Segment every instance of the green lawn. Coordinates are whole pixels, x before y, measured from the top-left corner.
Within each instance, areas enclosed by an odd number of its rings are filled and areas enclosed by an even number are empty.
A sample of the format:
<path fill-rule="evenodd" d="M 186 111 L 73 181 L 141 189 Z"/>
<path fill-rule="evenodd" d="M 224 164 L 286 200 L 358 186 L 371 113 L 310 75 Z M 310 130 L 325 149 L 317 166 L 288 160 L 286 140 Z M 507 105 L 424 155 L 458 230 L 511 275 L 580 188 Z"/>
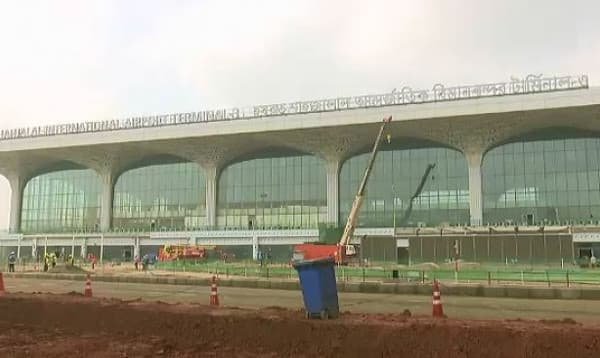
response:
<path fill-rule="evenodd" d="M 453 269 L 429 267 L 363 267 L 336 267 L 336 275 L 339 280 L 364 281 L 376 281 L 392 279 L 393 270 L 397 270 L 399 279 L 406 281 L 422 281 L 429 282 L 435 279 L 463 282 L 473 282 L 510 283 L 545 283 L 566 285 L 568 280 L 570 284 L 581 284 L 600 285 L 600 269 L 584 269 L 574 266 L 568 268 L 526 267 L 491 265 L 472 268 L 460 268 L 458 272 Z M 225 263 L 218 261 L 171 261 L 169 262 L 159 262 L 155 265 L 155 269 L 191 272 L 201 272 L 229 276 L 239 276 L 273 278 L 296 278 L 296 271 L 288 265 L 279 263 L 261 266 L 253 262 L 245 262 Z"/>

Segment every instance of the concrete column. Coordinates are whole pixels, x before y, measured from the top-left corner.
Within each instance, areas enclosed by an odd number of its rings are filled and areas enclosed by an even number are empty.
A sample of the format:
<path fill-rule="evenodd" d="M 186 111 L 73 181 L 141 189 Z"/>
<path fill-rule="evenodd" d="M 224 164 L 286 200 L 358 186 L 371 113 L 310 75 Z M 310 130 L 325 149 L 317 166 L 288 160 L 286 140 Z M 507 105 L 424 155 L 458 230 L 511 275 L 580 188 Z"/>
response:
<path fill-rule="evenodd" d="M 252 240 L 252 256 L 255 261 L 259 259 L 258 255 L 259 249 L 259 240 L 257 235 L 253 235 Z"/>
<path fill-rule="evenodd" d="M 113 172 L 108 169 L 100 173 L 102 184 L 101 213 L 100 228 L 101 232 L 107 232 L 111 230 L 112 224 L 113 201 L 114 193 L 114 186 L 115 176 Z"/>
<path fill-rule="evenodd" d="M 482 152 L 469 152 L 465 154 L 468 163 L 469 181 L 470 214 L 470 226 L 479 226 L 483 225 L 483 207 L 482 184 L 482 175 L 481 170 L 482 156 Z"/>
<path fill-rule="evenodd" d="M 74 253 L 75 241 L 75 237 L 73 234 L 72 239 L 71 252 L 71 256 L 74 257 Z"/>
<path fill-rule="evenodd" d="M 33 262 L 37 262 L 37 238 L 32 238 L 31 250 L 32 258 L 35 261 Z"/>
<path fill-rule="evenodd" d="M 103 262 L 104 246 L 104 236 L 102 233 L 101 237 L 100 254 L 99 261 L 102 265 Z"/>
<path fill-rule="evenodd" d="M 136 256 L 140 259 L 141 259 L 140 254 L 140 241 L 139 237 L 136 237 L 134 246 L 133 253 L 134 259 Z"/>
<path fill-rule="evenodd" d="M 218 175 L 218 171 L 216 167 L 210 167 L 205 169 L 206 181 L 206 218 L 207 226 L 212 228 L 216 227 L 217 219 L 216 221 L 217 201 L 217 193 Z"/>
<path fill-rule="evenodd" d="M 341 163 L 339 160 L 329 160 L 326 165 L 327 185 L 327 220 L 329 224 L 333 224 L 337 227 L 339 224 L 339 174 Z"/>
<path fill-rule="evenodd" d="M 14 233 L 20 232 L 21 228 L 21 222 L 22 200 L 23 193 L 24 187 L 26 183 L 24 177 L 20 175 L 9 175 L 8 179 L 11 189 L 10 209 L 9 228 L 9 232 Z"/>
<path fill-rule="evenodd" d="M 82 238 L 81 249 L 81 258 L 85 260 L 87 255 L 87 240 L 86 238 Z"/>

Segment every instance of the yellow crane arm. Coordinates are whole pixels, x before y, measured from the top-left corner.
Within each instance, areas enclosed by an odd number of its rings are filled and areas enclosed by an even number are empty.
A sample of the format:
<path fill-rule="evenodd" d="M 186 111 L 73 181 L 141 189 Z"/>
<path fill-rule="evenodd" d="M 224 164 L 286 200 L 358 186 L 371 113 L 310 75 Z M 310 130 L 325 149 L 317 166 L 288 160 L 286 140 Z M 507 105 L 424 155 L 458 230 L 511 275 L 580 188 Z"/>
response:
<path fill-rule="evenodd" d="M 361 182 L 359 186 L 358 192 L 353 202 L 347 221 L 344 231 L 338 245 L 345 246 L 349 243 L 354 233 L 359 210 L 362 204 L 364 192 L 374 164 L 379 147 L 379 144 L 385 128 L 388 123 L 392 121 L 392 116 L 384 118 L 373 147 L 369 161 Z"/>

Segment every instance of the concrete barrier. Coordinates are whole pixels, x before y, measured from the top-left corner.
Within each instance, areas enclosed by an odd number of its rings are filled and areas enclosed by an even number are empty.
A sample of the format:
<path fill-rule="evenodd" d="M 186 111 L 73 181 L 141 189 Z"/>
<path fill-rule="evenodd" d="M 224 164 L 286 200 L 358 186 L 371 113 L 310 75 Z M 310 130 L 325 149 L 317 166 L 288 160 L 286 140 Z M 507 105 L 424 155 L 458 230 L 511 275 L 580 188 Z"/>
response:
<path fill-rule="evenodd" d="M 544 287 L 510 286 L 460 285 L 443 285 L 442 290 L 442 295 L 457 296 L 526 298 L 537 299 L 569 299 L 600 300 L 600 288 L 550 288 Z M 385 294 L 405 294 L 432 295 L 432 289 L 430 284 L 391 283 L 373 282 L 337 282 L 338 292 L 372 293 Z M 190 277 L 185 278 L 160 276 L 119 276 L 105 275 L 93 273 L 91 280 L 101 282 L 113 282 L 182 285 L 208 286 L 210 279 Z M 220 279 L 220 285 L 224 287 L 257 288 L 291 290 L 300 290 L 299 282 L 295 280 L 236 279 L 234 278 L 228 279 Z M 22 279 L 32 278 L 37 279 L 47 279 L 81 281 L 85 281 L 87 275 L 83 274 L 24 273 L 6 273 L 5 278 Z"/>
<path fill-rule="evenodd" d="M 529 290 L 529 294 L 528 298 L 541 299 L 554 299 L 558 297 L 556 290 L 553 288 L 544 288 L 540 287 L 538 288 L 530 288 Z"/>
<path fill-rule="evenodd" d="M 580 297 L 581 299 L 592 300 L 600 300 L 600 290 L 596 289 L 590 289 L 582 288 L 584 289 L 580 289 Z"/>
<path fill-rule="evenodd" d="M 395 287 L 395 293 L 400 294 L 408 294 L 412 295 L 413 294 L 417 294 L 417 285 L 411 284 L 396 284 Z"/>
<path fill-rule="evenodd" d="M 416 294 L 427 295 L 432 295 L 432 288 L 430 285 L 426 284 L 419 284 L 415 286 L 416 290 L 415 289 Z"/>
<path fill-rule="evenodd" d="M 251 288 L 257 288 L 258 283 L 254 280 L 237 280 L 233 279 L 232 282 L 232 287 Z"/>
<path fill-rule="evenodd" d="M 383 283 L 381 284 L 380 284 L 378 288 L 379 288 L 378 293 L 387 294 L 395 294 L 397 285 L 392 283 Z"/>
<path fill-rule="evenodd" d="M 359 292 L 364 293 L 376 293 L 380 292 L 380 288 L 382 284 L 374 282 L 363 282 L 359 284 Z"/>
<path fill-rule="evenodd" d="M 442 294 L 458 296 L 483 296 L 483 291 L 481 285 L 442 285 L 441 290 Z"/>
<path fill-rule="evenodd" d="M 571 288 L 562 288 L 558 289 L 555 289 L 555 294 L 558 296 L 555 298 L 562 299 L 580 299 L 581 297 L 581 289 Z"/>
<path fill-rule="evenodd" d="M 510 287 L 506 287 L 506 296 L 512 298 L 529 298 L 530 292 L 530 291 L 528 287 L 524 287 L 508 286 Z"/>
<path fill-rule="evenodd" d="M 255 288 L 268 289 L 272 288 L 271 287 L 271 281 L 267 280 L 257 280 L 259 281 L 255 281 Z"/>
<path fill-rule="evenodd" d="M 297 290 L 299 289 L 299 285 L 297 282 L 289 281 L 273 280 L 270 287 L 271 289 L 290 290 Z"/>
<path fill-rule="evenodd" d="M 482 287 L 482 296 L 485 297 L 498 297 L 502 298 L 507 296 L 506 291 L 506 287 L 500 286 L 486 286 Z"/>
<path fill-rule="evenodd" d="M 344 285 L 342 293 L 343 292 L 352 292 L 357 293 L 361 292 L 361 287 L 360 283 L 350 282 L 345 282 Z"/>

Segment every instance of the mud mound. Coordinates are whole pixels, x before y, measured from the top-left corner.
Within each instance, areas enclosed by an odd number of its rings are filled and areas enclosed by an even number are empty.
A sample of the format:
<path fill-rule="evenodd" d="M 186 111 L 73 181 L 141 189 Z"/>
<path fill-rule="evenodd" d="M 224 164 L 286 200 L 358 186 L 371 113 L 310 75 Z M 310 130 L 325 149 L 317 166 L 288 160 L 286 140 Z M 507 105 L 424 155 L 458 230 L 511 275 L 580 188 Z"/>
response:
<path fill-rule="evenodd" d="M 481 264 L 476 262 L 468 262 L 459 260 L 458 263 L 460 269 L 477 269 L 481 267 Z M 448 269 L 455 269 L 456 265 L 455 263 L 445 263 L 439 266 L 443 267 L 441 268 Z"/>
<path fill-rule="evenodd" d="M 425 263 L 421 263 L 411 266 L 411 268 L 413 268 L 421 270 L 428 270 L 439 269 L 440 267 L 440 266 L 432 262 L 427 262 Z"/>
<path fill-rule="evenodd" d="M 541 323 L 548 324 L 567 324 L 576 325 L 577 323 L 577 321 L 576 321 L 571 318 L 565 318 L 561 320 L 548 320 L 544 319 L 540 320 Z"/>
<path fill-rule="evenodd" d="M 62 265 L 57 265 L 57 266 L 49 270 L 50 273 L 62 273 L 77 274 L 81 274 L 88 273 L 87 271 L 82 268 L 78 266 Z"/>
<path fill-rule="evenodd" d="M 69 292 L 64 295 L 71 296 L 82 296 L 84 295 L 80 292 L 72 291 Z"/>
<path fill-rule="evenodd" d="M 65 295 L 21 295 L 5 295 L 0 301 L 0 357 L 42 357 L 47 358 L 71 356 L 104 357 L 311 357 L 404 357 L 558 357 L 596 357 L 600 349 L 600 326 L 575 325 L 562 321 L 551 324 L 533 321 L 463 321 L 448 319 L 438 320 L 401 314 L 345 314 L 335 321 L 305 320 L 301 311 L 271 307 L 267 310 L 215 309 L 201 305 L 166 305 L 154 303 L 130 302 L 112 299 L 89 299 Z"/>

